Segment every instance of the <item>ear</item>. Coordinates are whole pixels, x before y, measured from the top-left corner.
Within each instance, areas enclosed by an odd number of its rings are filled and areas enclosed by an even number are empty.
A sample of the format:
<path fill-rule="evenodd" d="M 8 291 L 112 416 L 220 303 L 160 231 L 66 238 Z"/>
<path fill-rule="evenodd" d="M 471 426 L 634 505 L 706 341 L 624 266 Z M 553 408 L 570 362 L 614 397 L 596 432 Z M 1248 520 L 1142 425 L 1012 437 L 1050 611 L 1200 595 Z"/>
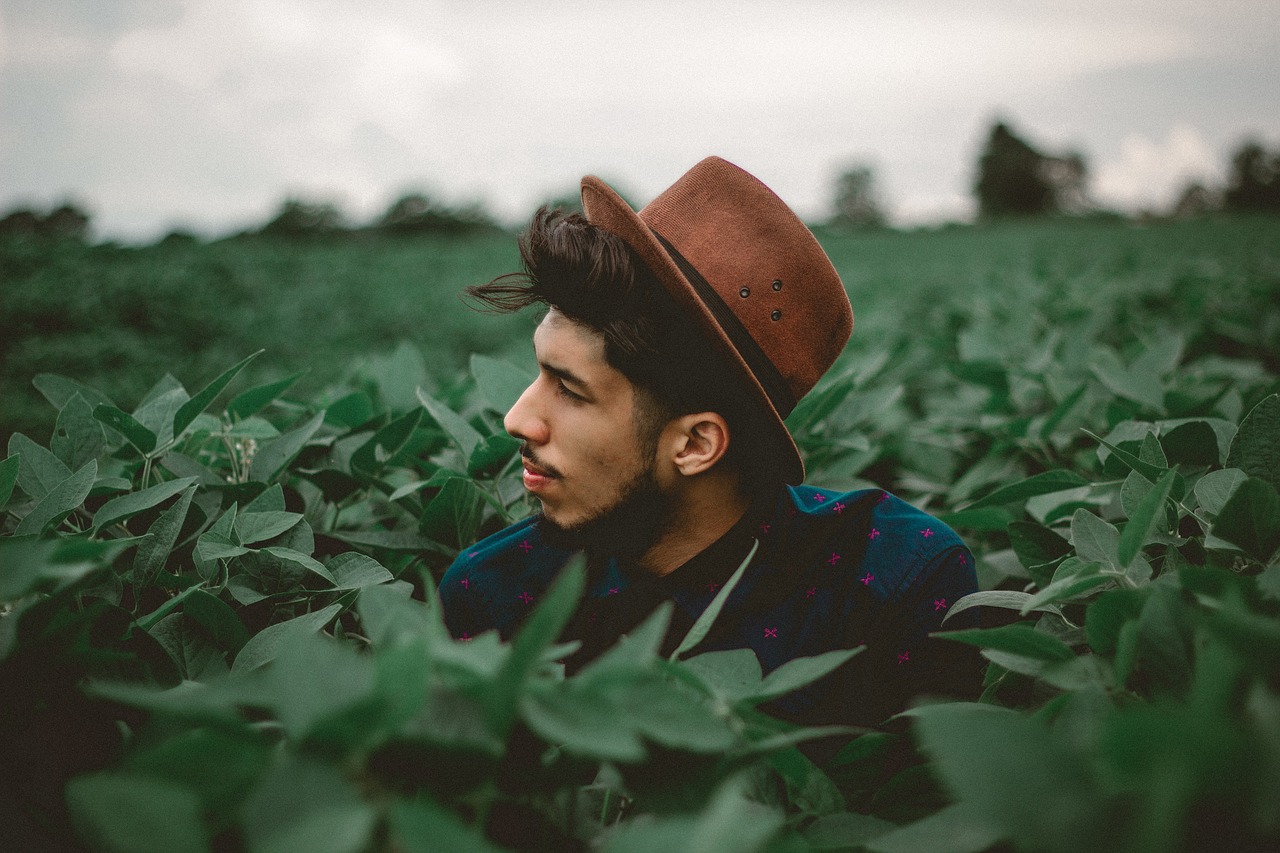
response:
<path fill-rule="evenodd" d="M 681 416 L 672 421 L 669 426 L 674 443 L 671 459 L 674 466 L 683 476 L 693 476 L 710 470 L 723 458 L 729 446 L 730 436 L 728 425 L 722 416 L 714 412 L 701 412 Z"/>

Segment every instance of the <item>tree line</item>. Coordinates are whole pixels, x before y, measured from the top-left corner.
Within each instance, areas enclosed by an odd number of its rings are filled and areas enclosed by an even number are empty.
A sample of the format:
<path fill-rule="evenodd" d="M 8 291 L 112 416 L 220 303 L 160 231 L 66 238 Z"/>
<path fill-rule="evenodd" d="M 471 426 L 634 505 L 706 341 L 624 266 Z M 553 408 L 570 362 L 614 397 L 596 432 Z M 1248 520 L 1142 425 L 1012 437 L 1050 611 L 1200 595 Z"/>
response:
<path fill-rule="evenodd" d="M 1077 151 L 1047 152 L 1027 141 L 1004 120 L 996 120 L 992 126 L 977 157 L 973 193 L 979 219 L 1043 216 L 1073 216 L 1108 213 L 1092 202 L 1087 191 L 1088 167 L 1085 156 Z M 259 235 L 289 239 L 371 234 L 406 236 L 435 234 L 459 235 L 498 230 L 502 227 L 480 202 L 453 205 L 416 190 L 400 196 L 380 215 L 365 223 L 352 223 L 334 202 L 296 197 L 287 198 L 264 224 L 247 229 L 238 236 Z M 1218 187 L 1195 182 L 1186 185 L 1166 214 L 1181 218 L 1218 213 L 1280 213 L 1280 148 L 1270 149 L 1256 139 L 1247 139 L 1231 154 L 1226 182 Z M 859 164 L 842 171 L 836 178 L 832 213 L 824 224 L 835 229 L 884 228 L 889 220 L 873 167 Z M 0 239 L 88 240 L 90 215 L 73 203 L 64 203 L 44 213 L 28 208 L 15 209 L 0 219 Z M 550 205 L 580 210 L 576 194 L 550 200 Z M 194 235 L 174 231 L 166 240 L 195 240 Z"/>

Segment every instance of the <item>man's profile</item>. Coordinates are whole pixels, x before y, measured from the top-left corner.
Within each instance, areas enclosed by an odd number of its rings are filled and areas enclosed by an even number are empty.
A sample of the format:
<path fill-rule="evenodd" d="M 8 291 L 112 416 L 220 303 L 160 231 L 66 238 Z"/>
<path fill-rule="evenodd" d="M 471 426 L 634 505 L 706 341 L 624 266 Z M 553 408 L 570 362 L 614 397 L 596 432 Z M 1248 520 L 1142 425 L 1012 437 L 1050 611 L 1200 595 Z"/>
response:
<path fill-rule="evenodd" d="M 804 486 L 804 464 L 783 420 L 831 366 L 850 337 L 854 316 L 840 278 L 811 232 L 770 189 L 740 168 L 714 156 L 701 162 L 638 213 L 597 177 L 582 179 L 583 216 L 541 209 L 519 242 L 524 270 L 469 289 L 470 296 L 492 310 L 547 309 L 533 337 L 539 373 L 506 416 L 505 429 L 523 442 L 524 484 L 542 511 L 464 550 L 441 580 L 440 593 L 450 631 L 464 638 L 492 628 L 509 637 L 573 553 L 587 552 L 588 590 L 563 639 L 583 643 L 566 664 L 571 672 L 605 650 L 668 599 L 676 604 L 667 649 L 672 649 L 758 542 L 758 548 L 710 633 L 695 651 L 751 647 L 767 672 L 792 659 L 866 644 L 866 650 L 820 682 L 775 702 L 771 711 L 798 722 L 876 725 L 921 694 L 964 695 L 975 683 L 974 655 L 958 644 L 929 638 L 956 599 L 976 589 L 972 556 L 949 527 L 880 489 L 841 492 Z"/>

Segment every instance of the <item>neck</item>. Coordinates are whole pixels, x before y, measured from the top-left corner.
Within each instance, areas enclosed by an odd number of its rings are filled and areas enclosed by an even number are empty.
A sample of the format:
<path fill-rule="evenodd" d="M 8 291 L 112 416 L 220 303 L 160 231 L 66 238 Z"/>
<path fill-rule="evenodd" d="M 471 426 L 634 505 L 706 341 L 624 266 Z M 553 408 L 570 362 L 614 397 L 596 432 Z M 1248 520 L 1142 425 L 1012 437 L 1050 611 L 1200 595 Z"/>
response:
<path fill-rule="evenodd" d="M 750 498 L 740 492 L 735 481 L 719 478 L 706 478 L 687 485 L 676 498 L 670 524 L 666 531 L 637 561 L 640 568 L 659 576 L 666 575 L 683 565 L 718 540 L 742 518 L 750 506 Z"/>

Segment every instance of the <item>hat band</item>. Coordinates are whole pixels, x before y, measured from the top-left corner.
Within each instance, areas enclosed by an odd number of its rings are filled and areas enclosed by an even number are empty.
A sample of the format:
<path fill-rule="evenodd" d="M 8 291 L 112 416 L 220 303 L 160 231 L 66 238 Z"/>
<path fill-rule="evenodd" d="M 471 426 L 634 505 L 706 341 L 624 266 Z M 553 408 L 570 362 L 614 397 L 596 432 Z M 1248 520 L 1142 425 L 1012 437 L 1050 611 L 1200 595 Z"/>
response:
<path fill-rule="evenodd" d="M 693 287 L 698 296 L 711 312 L 715 320 L 749 368 L 780 415 L 784 418 L 793 410 L 797 402 L 780 372 L 736 316 L 710 284 L 686 258 L 661 233 L 649 228 Z"/>

